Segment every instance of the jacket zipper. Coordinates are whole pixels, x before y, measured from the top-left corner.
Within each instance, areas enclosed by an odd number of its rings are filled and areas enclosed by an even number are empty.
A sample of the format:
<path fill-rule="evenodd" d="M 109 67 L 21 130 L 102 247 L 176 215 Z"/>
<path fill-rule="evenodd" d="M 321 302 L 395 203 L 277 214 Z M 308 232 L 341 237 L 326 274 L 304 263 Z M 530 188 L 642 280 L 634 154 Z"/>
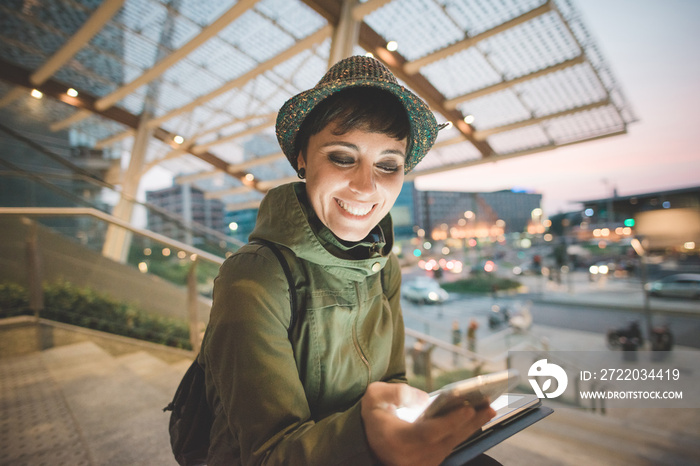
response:
<path fill-rule="evenodd" d="M 367 383 L 365 388 L 367 388 L 371 380 L 371 366 L 362 349 L 359 344 L 357 333 L 357 327 L 360 317 L 360 304 L 359 306 L 360 299 L 359 292 L 359 288 L 357 283 L 355 282 L 356 294 L 358 301 L 358 313 L 354 322 L 352 330 L 352 336 L 354 345 L 356 350 L 367 369 L 368 373 Z"/>

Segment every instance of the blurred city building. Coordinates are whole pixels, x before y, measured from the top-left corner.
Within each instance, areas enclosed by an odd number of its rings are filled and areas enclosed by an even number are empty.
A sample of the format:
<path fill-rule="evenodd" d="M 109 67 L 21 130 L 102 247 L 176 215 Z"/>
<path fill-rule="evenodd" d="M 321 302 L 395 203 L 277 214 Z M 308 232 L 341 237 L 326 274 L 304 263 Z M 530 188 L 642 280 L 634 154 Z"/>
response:
<path fill-rule="evenodd" d="M 621 196 L 615 192 L 613 196 L 606 198 L 580 201 L 582 205 L 582 210 L 553 219 L 557 230 L 581 241 L 597 240 L 618 241 L 636 237 L 646 238 L 650 241 L 649 246 L 655 249 L 662 249 L 668 247 L 678 248 L 692 251 L 700 247 L 700 238 L 697 224 L 700 213 L 700 186 L 691 187 Z"/>
<path fill-rule="evenodd" d="M 148 211 L 148 230 L 191 244 L 202 244 L 192 234 L 192 227 L 194 223 L 226 235 L 229 230 L 225 223 L 224 216 L 224 206 L 222 202 L 216 199 L 207 199 L 204 192 L 188 184 L 174 184 L 172 187 L 146 192 L 147 202 L 181 218 L 186 230 L 181 226 L 170 221 L 161 215 Z"/>
<path fill-rule="evenodd" d="M 492 235 L 493 229 L 498 229 L 498 236 L 507 233 L 517 233 L 526 231 L 533 224 L 533 214 L 536 221 L 541 221 L 541 202 L 542 196 L 538 194 L 503 190 L 489 193 L 414 190 L 415 224 L 424 230 L 427 236 L 437 239 L 444 239 L 449 236 L 455 238 L 487 237 Z"/>

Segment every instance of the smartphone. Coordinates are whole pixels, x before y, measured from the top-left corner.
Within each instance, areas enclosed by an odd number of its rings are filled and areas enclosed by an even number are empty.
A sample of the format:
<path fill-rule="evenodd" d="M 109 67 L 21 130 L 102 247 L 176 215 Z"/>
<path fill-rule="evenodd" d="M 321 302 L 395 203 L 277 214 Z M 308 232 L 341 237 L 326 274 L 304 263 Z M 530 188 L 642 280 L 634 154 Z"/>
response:
<path fill-rule="evenodd" d="M 478 376 L 450 384 L 431 394 L 429 404 L 420 408 L 408 407 L 397 408 L 397 416 L 405 421 L 412 422 L 424 418 L 438 417 L 446 414 L 453 410 L 466 404 L 473 406 L 477 410 L 486 408 L 491 402 L 496 400 L 501 394 L 511 390 L 517 386 L 519 378 L 519 373 L 515 368 Z"/>

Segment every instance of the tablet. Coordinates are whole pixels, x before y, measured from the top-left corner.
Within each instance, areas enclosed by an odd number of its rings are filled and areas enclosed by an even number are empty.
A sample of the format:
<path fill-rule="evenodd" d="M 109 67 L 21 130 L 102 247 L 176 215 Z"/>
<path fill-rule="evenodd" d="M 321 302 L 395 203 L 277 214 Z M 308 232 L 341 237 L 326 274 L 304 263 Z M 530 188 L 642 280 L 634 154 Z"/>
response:
<path fill-rule="evenodd" d="M 480 429 L 485 431 L 498 424 L 507 423 L 533 408 L 540 405 L 540 400 L 537 396 L 530 394 L 505 393 L 498 397 L 495 401 L 491 403 L 491 407 L 496 411 L 496 415 Z"/>
<path fill-rule="evenodd" d="M 432 394 L 429 402 L 426 406 L 418 407 L 404 407 L 398 408 L 396 413 L 398 417 L 408 422 L 413 422 L 421 418 L 428 418 L 441 416 L 461 406 L 468 404 L 478 410 L 486 407 L 503 393 L 512 389 L 518 384 L 519 374 L 517 370 L 511 369 L 474 377 L 447 385 Z"/>

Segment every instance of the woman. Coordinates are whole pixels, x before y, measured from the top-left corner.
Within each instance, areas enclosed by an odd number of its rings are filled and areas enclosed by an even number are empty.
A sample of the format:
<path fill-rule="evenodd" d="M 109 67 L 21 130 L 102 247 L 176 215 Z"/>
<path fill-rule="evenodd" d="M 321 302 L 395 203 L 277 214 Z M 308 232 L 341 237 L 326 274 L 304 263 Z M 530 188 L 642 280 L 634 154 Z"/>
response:
<path fill-rule="evenodd" d="M 438 126 L 432 113 L 420 99 L 397 83 L 393 75 L 376 59 L 357 56 L 336 63 L 315 87 L 290 99 L 280 110 L 276 126 L 279 143 L 293 167 L 306 182 L 284 185 L 270 191 L 262 201 L 251 240 L 262 239 L 276 243 L 289 262 L 298 296 L 298 320 L 292 327 L 288 283 L 271 249 L 257 244 L 247 244 L 225 262 L 216 281 L 211 316 L 199 358 L 207 378 L 207 398 L 215 414 L 208 464 L 349 464 L 438 464 L 457 445 L 496 414 L 490 409 L 477 412 L 467 406 L 441 418 L 409 424 L 394 416 L 395 407 L 424 401 L 428 395 L 405 384 L 404 330 L 400 304 L 400 272 L 397 259 L 391 252 L 394 237 L 389 212 L 401 189 L 404 177 L 426 154 L 436 138 Z"/>

